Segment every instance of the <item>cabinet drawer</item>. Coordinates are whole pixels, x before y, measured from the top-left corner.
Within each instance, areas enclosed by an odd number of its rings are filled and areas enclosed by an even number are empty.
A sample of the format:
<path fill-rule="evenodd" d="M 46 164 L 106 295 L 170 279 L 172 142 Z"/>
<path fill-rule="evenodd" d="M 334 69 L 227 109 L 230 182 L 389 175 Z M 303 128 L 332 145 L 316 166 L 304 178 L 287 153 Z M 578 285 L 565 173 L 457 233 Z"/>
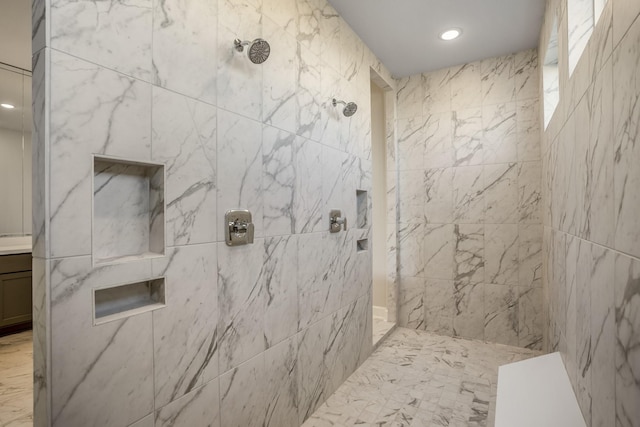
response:
<path fill-rule="evenodd" d="M 31 271 L 32 267 L 32 255 L 29 253 L 25 254 L 7 255 L 0 256 L 0 274 L 18 272 L 27 271 Z"/>

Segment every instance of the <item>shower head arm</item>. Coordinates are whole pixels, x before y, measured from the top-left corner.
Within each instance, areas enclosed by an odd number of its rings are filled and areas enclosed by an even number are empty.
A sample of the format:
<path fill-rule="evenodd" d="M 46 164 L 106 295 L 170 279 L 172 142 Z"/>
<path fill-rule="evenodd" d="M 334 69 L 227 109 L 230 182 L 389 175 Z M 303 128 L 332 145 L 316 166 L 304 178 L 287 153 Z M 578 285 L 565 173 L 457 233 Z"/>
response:
<path fill-rule="evenodd" d="M 332 104 L 334 107 L 338 105 L 336 104 L 341 104 L 346 106 L 348 104 L 344 101 L 335 99 L 334 97 L 332 100 Z"/>
<path fill-rule="evenodd" d="M 235 49 L 240 52 L 243 52 L 244 48 L 244 46 L 247 46 L 251 43 L 248 41 L 242 41 L 239 39 L 235 39 L 234 42 Z"/>

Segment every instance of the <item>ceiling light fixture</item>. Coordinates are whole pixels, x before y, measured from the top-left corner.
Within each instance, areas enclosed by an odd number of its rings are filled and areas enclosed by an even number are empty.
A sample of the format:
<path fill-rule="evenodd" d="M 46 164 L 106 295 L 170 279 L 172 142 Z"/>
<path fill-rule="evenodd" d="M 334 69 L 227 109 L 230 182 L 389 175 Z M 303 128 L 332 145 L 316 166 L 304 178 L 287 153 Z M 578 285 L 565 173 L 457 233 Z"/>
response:
<path fill-rule="evenodd" d="M 445 41 L 448 41 L 453 40 L 457 38 L 462 34 L 462 30 L 456 28 L 452 28 L 452 29 L 447 30 L 440 34 L 440 38 Z"/>
<path fill-rule="evenodd" d="M 0 103 L 0 106 L 6 109 L 14 109 L 15 107 L 14 105 L 6 103 L 2 103 L 1 105 Z"/>

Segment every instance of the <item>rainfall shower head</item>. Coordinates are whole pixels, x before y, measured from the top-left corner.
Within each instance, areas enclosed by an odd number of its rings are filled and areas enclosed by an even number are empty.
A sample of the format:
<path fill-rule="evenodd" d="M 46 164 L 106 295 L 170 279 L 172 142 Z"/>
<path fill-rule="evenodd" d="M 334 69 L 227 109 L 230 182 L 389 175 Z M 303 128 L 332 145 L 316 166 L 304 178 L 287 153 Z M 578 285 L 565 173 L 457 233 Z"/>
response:
<path fill-rule="evenodd" d="M 356 112 L 358 107 L 356 103 L 352 102 L 347 102 L 339 100 L 338 100 L 334 99 L 332 99 L 332 104 L 334 107 L 338 105 L 336 104 L 341 104 L 345 105 L 345 106 L 342 112 L 345 117 L 349 117 L 353 116 Z"/>
<path fill-rule="evenodd" d="M 245 47 L 248 46 L 248 56 L 251 62 L 255 64 L 261 64 L 267 60 L 270 54 L 270 46 L 268 42 L 263 39 L 259 38 L 251 42 L 247 41 L 242 41 L 239 39 L 234 39 L 234 45 L 235 49 L 239 52 L 243 52 Z"/>

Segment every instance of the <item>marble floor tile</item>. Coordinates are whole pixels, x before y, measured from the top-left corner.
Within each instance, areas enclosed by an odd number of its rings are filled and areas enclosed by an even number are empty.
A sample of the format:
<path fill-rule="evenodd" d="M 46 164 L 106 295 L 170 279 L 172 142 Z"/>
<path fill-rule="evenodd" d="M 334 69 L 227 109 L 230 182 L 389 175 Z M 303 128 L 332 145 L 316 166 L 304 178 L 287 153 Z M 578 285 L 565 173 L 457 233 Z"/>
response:
<path fill-rule="evenodd" d="M 0 338 L 0 426 L 23 427 L 31 427 L 33 423 L 32 409 L 33 395 L 32 375 L 33 369 L 32 330 L 19 333 Z"/>
<path fill-rule="evenodd" d="M 367 361 L 339 387 L 335 393 L 306 420 L 302 427 L 339 426 L 404 426 L 408 427 L 431 426 L 492 426 L 495 413 L 498 366 L 536 356 L 539 352 L 521 348 L 434 335 L 427 332 L 397 327 L 382 343 Z"/>

